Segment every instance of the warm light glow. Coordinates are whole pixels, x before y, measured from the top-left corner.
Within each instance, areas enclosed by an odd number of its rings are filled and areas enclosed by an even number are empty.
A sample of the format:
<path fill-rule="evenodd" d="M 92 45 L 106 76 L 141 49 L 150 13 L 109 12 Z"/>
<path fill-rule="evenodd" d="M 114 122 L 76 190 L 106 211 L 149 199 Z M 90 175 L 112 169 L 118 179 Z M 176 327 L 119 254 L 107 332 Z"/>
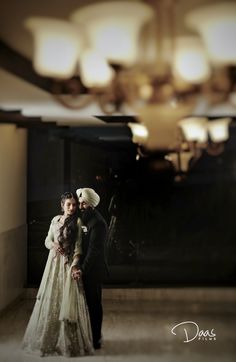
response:
<path fill-rule="evenodd" d="M 189 167 L 189 163 L 190 161 L 193 157 L 193 153 L 191 152 L 182 152 L 180 153 L 181 163 L 181 169 L 183 172 L 187 172 Z"/>
<path fill-rule="evenodd" d="M 207 132 L 207 118 L 201 117 L 187 117 L 189 118 L 182 119 L 178 124 L 181 128 L 187 141 L 192 142 L 192 141 L 196 141 L 202 143 L 206 142 L 208 137 Z"/>
<path fill-rule="evenodd" d="M 47 18 L 33 18 L 26 19 L 25 25 L 32 33 L 34 37 L 34 47 L 35 49 L 33 62 L 35 70 L 40 74 L 44 76 L 49 76 L 57 78 L 69 78 L 73 76 L 75 71 L 78 60 L 80 48 L 80 39 L 78 31 L 73 24 L 58 20 Z"/>
<path fill-rule="evenodd" d="M 146 100 L 150 99 L 153 93 L 153 87 L 149 84 L 145 84 L 141 85 L 139 89 L 139 93 L 142 99 Z"/>
<path fill-rule="evenodd" d="M 101 55 L 94 51 L 88 50 L 83 52 L 81 56 L 80 65 L 80 71 L 81 79 L 83 83 L 86 87 L 103 87 L 108 85 L 111 81 L 114 75 L 114 71 L 113 70 Z"/>
<path fill-rule="evenodd" d="M 214 120 L 208 122 L 208 129 L 210 136 L 211 140 L 214 142 L 222 142 L 226 141 L 229 137 L 229 127 L 228 127 L 231 120 L 230 118 L 223 118 Z"/>
<path fill-rule="evenodd" d="M 139 36 L 141 28 L 146 22 L 152 18 L 153 14 L 152 8 L 145 4 L 137 2 L 117 1 L 112 1 L 96 4 L 92 4 L 79 9 L 72 14 L 71 20 L 79 25 L 84 31 L 88 41 L 88 46 L 98 51 L 110 62 L 127 65 L 131 65 L 137 61 Z"/>
<path fill-rule="evenodd" d="M 187 172 L 189 168 L 189 163 L 190 161 L 193 157 L 193 153 L 191 152 L 182 152 L 178 153 L 169 153 L 169 154 L 165 156 L 165 159 L 171 162 L 173 165 L 176 171 L 180 171 Z"/>
<path fill-rule="evenodd" d="M 189 13 L 186 19 L 186 23 L 193 29 L 199 32 L 203 39 L 207 48 L 209 56 L 213 62 L 227 64 L 236 64 L 236 2 L 222 2 L 198 8 Z"/>
<path fill-rule="evenodd" d="M 175 75 L 180 77 L 187 82 L 198 84 L 208 79 L 210 75 L 210 67 L 207 61 L 207 59 L 203 45 L 199 39 L 195 37 L 181 37 L 176 40 L 176 45 L 174 58 L 173 63 L 173 68 Z"/>
<path fill-rule="evenodd" d="M 127 124 L 131 130 L 133 138 L 132 136 L 132 139 L 133 143 L 144 144 L 146 143 L 148 136 L 148 132 L 147 127 L 141 124 L 135 123 L 131 123 L 131 122 Z"/>
<path fill-rule="evenodd" d="M 147 142 L 146 147 L 151 150 L 158 150 L 175 149 L 178 144 L 178 131 L 177 122 L 184 117 L 191 113 L 192 109 L 192 104 L 177 104 L 174 106 L 170 106 L 172 105 L 167 103 L 165 104 L 150 104 L 142 107 L 137 112 L 139 121 L 147 127 L 149 134 Z"/>

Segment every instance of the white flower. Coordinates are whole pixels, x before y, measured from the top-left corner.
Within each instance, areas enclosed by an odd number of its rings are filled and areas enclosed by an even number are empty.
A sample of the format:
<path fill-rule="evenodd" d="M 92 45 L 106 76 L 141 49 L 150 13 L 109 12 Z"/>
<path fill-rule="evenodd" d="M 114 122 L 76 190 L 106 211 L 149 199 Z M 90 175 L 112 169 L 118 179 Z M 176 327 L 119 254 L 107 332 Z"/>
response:
<path fill-rule="evenodd" d="M 82 226 L 82 232 L 85 234 L 87 234 L 88 230 L 86 226 Z"/>

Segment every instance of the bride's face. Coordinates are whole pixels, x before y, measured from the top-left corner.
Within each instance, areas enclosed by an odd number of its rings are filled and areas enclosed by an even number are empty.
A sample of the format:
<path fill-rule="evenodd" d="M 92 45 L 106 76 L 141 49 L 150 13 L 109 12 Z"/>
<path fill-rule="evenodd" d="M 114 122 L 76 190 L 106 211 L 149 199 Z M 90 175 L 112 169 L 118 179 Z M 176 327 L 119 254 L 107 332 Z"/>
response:
<path fill-rule="evenodd" d="M 73 198 L 69 199 L 66 199 L 64 203 L 61 205 L 64 212 L 65 217 L 69 216 L 74 214 L 77 208 L 77 204 L 75 199 Z"/>

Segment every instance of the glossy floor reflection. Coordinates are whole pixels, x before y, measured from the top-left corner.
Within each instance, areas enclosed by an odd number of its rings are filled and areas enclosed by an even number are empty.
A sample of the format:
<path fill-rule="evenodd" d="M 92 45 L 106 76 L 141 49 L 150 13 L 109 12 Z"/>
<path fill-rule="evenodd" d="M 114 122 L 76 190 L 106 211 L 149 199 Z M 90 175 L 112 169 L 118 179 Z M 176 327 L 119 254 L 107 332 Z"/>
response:
<path fill-rule="evenodd" d="M 236 360 L 236 313 L 235 304 L 232 300 L 225 302 L 221 298 L 217 301 L 205 302 L 181 301 L 176 301 L 174 297 L 166 301 L 151 300 L 104 299 L 104 321 L 103 328 L 104 346 L 95 356 L 71 358 L 57 357 L 46 357 L 42 358 L 24 354 L 19 347 L 34 303 L 34 299 L 22 299 L 0 316 L 0 362 L 26 361 L 24 362 L 49 361 L 93 361 L 97 362 L 102 361 L 131 361 L 140 362 L 151 361 L 160 362 L 179 361 L 183 362 L 192 361 L 202 361 L 227 362 Z M 174 328 L 175 336 L 171 331 L 173 327 L 182 322 L 187 322 L 178 327 Z M 193 341 L 184 342 L 188 339 Z M 203 337 L 203 333 L 208 336 Z"/>

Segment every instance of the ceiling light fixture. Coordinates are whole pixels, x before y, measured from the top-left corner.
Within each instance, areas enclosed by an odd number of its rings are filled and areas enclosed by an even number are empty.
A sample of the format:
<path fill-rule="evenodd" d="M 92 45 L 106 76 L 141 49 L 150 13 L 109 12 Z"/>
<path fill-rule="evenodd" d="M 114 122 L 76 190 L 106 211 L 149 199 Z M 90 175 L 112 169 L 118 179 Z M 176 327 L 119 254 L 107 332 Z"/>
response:
<path fill-rule="evenodd" d="M 236 2 L 223 1 L 191 10 L 185 17 L 186 25 L 196 34 L 189 36 L 179 36 L 177 23 L 178 9 L 174 0 L 161 0 L 152 2 L 136 1 L 113 1 L 96 3 L 84 6 L 73 12 L 69 21 L 33 17 L 26 20 L 26 27 L 33 33 L 35 50 L 33 61 L 35 69 L 40 75 L 51 77 L 55 80 L 53 91 L 60 102 L 70 108 L 78 109 L 85 106 L 90 102 L 97 101 L 105 114 L 124 113 L 125 105 L 133 108 L 141 127 L 135 130 L 131 125 L 134 142 L 143 144 L 149 150 L 171 150 L 182 151 L 185 137 L 188 145 L 187 150 L 197 157 L 196 149 L 209 148 L 211 144 L 221 144 L 225 142 L 229 121 L 220 126 L 220 121 L 208 121 L 200 117 L 197 122 L 202 131 L 192 140 L 188 139 L 187 127 L 193 120 L 194 110 L 200 97 L 205 97 L 209 106 L 228 100 L 235 107 L 236 78 L 235 74 L 236 56 Z M 200 128 L 192 124 L 192 131 L 200 132 Z M 212 152 L 220 152 L 217 145 Z M 184 135 L 180 140 L 180 127 Z M 87 97 L 80 97 L 85 90 Z M 224 141 L 218 141 L 225 133 Z"/>

